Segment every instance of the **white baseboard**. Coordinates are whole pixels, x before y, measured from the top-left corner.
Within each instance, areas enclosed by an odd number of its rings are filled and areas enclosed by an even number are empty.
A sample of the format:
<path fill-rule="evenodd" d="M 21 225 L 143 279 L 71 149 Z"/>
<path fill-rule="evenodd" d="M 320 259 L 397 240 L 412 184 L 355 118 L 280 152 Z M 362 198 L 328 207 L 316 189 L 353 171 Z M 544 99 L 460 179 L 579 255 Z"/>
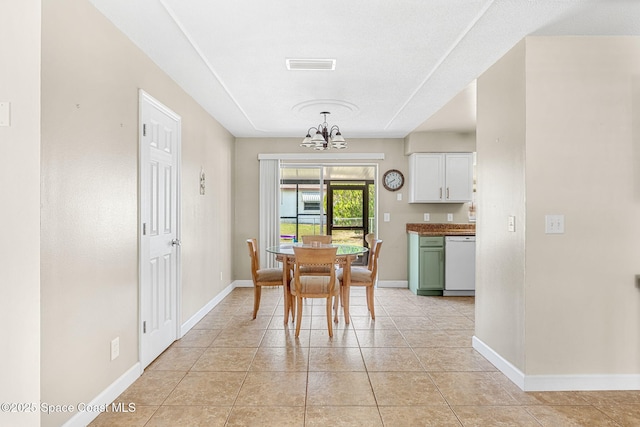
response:
<path fill-rule="evenodd" d="M 95 398 L 90 402 L 85 407 L 105 409 L 105 411 L 112 411 L 111 403 L 123 392 L 141 376 L 143 372 L 140 363 L 136 363 L 121 376 L 104 390 Z M 64 427 L 85 427 L 102 413 L 98 411 L 83 411 L 77 413 L 62 426 Z"/>
<path fill-rule="evenodd" d="M 524 391 L 592 391 L 615 390 L 640 390 L 640 374 L 598 374 L 576 375 L 526 375 L 501 356 L 474 335 L 473 340 L 473 347 L 520 388 Z"/>
<path fill-rule="evenodd" d="M 235 288 L 233 283 L 228 286 L 205 305 L 189 319 L 181 325 L 181 337 L 183 336 L 191 329 L 201 320 Z"/>
<path fill-rule="evenodd" d="M 525 381 L 525 377 L 524 373 L 497 353 L 474 335 L 472 338 L 472 346 L 477 351 L 520 388 L 524 391 Z"/>
<path fill-rule="evenodd" d="M 408 281 L 406 280 L 378 280 L 377 285 L 378 288 L 408 288 Z"/>

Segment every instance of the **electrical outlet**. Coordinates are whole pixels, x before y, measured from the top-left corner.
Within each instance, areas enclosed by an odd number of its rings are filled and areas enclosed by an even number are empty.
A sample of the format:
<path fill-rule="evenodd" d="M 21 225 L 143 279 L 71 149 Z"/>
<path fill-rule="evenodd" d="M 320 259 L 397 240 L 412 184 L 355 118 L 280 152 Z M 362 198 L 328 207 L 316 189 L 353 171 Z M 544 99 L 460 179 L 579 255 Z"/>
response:
<path fill-rule="evenodd" d="M 453 220 L 453 213 L 448 213 L 447 216 L 447 220 L 448 222 L 452 222 Z"/>
<path fill-rule="evenodd" d="M 511 232 L 515 232 L 515 216 L 509 216 L 508 219 L 508 231 Z"/>
<path fill-rule="evenodd" d="M 384 213 L 383 217 L 384 222 L 390 222 L 390 213 Z"/>
<path fill-rule="evenodd" d="M 430 213 L 424 213 L 424 214 L 423 218 L 425 222 L 431 221 L 430 220 Z"/>
<path fill-rule="evenodd" d="M 119 337 L 117 337 L 111 341 L 111 359 L 112 361 L 116 359 L 119 355 Z"/>

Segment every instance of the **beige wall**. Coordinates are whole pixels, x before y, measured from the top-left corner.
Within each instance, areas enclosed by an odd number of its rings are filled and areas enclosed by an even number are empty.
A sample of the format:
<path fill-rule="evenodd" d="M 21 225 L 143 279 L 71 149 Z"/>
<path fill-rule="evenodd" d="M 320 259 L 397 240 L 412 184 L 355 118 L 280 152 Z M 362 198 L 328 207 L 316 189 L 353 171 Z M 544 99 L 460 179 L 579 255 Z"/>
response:
<path fill-rule="evenodd" d="M 640 222 L 640 137 L 638 121 L 640 107 L 640 39 L 636 37 L 532 37 L 519 44 L 478 80 L 478 196 L 480 207 L 478 228 L 476 336 L 528 376 L 640 375 L 640 294 L 633 277 L 640 272 Z M 565 214 L 565 234 L 557 235 L 544 234 L 545 214 Z M 506 217 L 509 213 L 517 215 L 517 233 L 506 233 Z"/>
<path fill-rule="evenodd" d="M 525 157 L 525 75 L 524 70 L 525 46 L 522 41 L 477 80 L 477 193 L 478 207 L 476 251 L 476 336 L 521 370 L 525 369 L 524 328 L 525 314 L 524 310 L 525 290 L 524 284 L 525 240 Z M 516 216 L 516 232 L 508 232 L 508 216 Z"/>
<path fill-rule="evenodd" d="M 245 240 L 251 237 L 259 237 L 259 170 L 258 153 L 306 153 L 311 162 L 316 152 L 298 146 L 302 138 L 238 138 L 236 142 L 235 165 L 236 207 L 234 246 L 234 278 L 244 280 L 250 280 L 250 265 Z M 379 195 L 378 218 L 378 237 L 385 241 L 380 257 L 379 279 L 391 281 L 407 281 L 406 257 L 407 243 L 405 228 L 407 222 L 423 222 L 423 213 L 430 212 L 432 222 L 446 222 L 447 213 L 454 213 L 454 222 L 468 222 L 468 204 L 408 204 L 408 186 L 406 185 L 400 190 L 404 200 L 397 201 L 395 192 L 388 192 L 381 185 L 378 189 Z M 379 167 L 379 178 L 387 169 L 400 169 L 408 180 L 408 158 L 405 154 L 405 141 L 401 139 L 351 139 L 345 134 L 349 144 L 348 153 L 385 153 L 384 161 L 368 161 L 364 163 L 377 163 Z M 391 222 L 383 222 L 382 218 L 385 212 L 390 213 Z"/>
<path fill-rule="evenodd" d="M 0 147 L 2 151 L 0 173 L 0 220 L 3 225 L 2 236 L 3 243 L 0 247 L 0 314 L 2 350 L 0 354 L 0 402 L 40 402 L 40 245 L 39 241 L 40 197 L 40 1 L 34 0 L 3 2 L 0 17 L 0 51 L 2 55 L 0 70 L 0 102 L 11 102 L 11 126 L 0 126 Z M 0 426 L 39 426 L 39 413 L 12 413 L 1 411 L 0 416 Z"/>
<path fill-rule="evenodd" d="M 634 275 L 640 273 L 640 206 L 638 172 L 640 165 L 640 135 L 631 127 L 640 109 L 638 86 L 632 86 L 640 74 L 640 37 L 567 37 L 527 39 L 527 119 L 526 180 L 527 184 L 526 305 L 527 374 L 640 374 L 640 290 L 635 286 Z M 566 233 L 562 235 L 544 235 L 544 214 L 564 214 L 566 218 Z"/>
<path fill-rule="evenodd" d="M 56 2 L 43 2 L 42 35 L 42 309 L 42 400 L 52 404 L 89 402 L 138 362 L 138 191 L 138 88 L 143 89 L 182 117 L 182 314 L 181 323 L 188 319 L 231 282 L 231 234 L 226 226 L 232 219 L 233 137 L 205 112 L 148 58 L 142 53 L 86 0 L 61 0 Z M 43 426 L 59 425 L 74 414 L 57 414 L 43 417 Z M 120 357 L 110 362 L 110 340 L 120 336 Z M 201 169 L 205 170 L 208 182 L 206 196 L 199 195 L 199 177 Z"/>

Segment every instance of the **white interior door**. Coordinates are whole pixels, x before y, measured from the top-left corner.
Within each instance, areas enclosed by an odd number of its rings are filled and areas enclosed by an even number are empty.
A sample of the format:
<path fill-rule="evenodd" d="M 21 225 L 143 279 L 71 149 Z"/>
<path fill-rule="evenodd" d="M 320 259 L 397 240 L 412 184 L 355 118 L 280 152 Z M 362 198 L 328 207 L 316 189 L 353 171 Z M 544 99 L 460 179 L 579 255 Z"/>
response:
<path fill-rule="evenodd" d="M 140 144 L 140 305 L 141 324 L 140 359 L 143 369 L 178 338 L 178 322 L 179 248 L 179 185 L 180 140 L 181 118 L 144 92 L 140 90 L 140 115 L 141 121 Z"/>

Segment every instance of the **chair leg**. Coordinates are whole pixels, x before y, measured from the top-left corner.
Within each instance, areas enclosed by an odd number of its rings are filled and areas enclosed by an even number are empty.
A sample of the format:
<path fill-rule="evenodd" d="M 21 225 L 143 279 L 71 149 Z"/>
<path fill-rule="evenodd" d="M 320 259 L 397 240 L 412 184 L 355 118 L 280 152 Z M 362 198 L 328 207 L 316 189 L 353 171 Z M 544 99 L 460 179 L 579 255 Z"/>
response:
<path fill-rule="evenodd" d="M 260 304 L 261 292 L 261 287 L 259 286 L 255 286 L 254 284 L 254 301 L 253 318 L 255 321 Z"/>
<path fill-rule="evenodd" d="M 340 298 L 340 293 L 338 293 L 335 297 L 335 299 L 333 303 L 334 315 L 334 322 L 337 323 L 338 323 L 338 314 L 339 308 L 340 302 L 339 304 Z"/>
<path fill-rule="evenodd" d="M 374 298 L 374 290 L 372 286 L 368 286 L 366 290 L 367 302 L 367 303 L 371 316 L 372 319 L 375 320 Z"/>
<path fill-rule="evenodd" d="M 326 304 L 326 311 L 327 321 L 329 336 L 331 337 L 333 336 L 332 325 L 332 318 L 331 314 L 333 303 L 333 297 L 329 296 L 327 299 Z"/>
<path fill-rule="evenodd" d="M 302 311 L 302 298 L 298 296 L 296 298 L 296 306 L 297 304 L 296 311 L 296 329 L 295 334 L 296 338 L 299 337 L 300 329 L 301 325 Z"/>

